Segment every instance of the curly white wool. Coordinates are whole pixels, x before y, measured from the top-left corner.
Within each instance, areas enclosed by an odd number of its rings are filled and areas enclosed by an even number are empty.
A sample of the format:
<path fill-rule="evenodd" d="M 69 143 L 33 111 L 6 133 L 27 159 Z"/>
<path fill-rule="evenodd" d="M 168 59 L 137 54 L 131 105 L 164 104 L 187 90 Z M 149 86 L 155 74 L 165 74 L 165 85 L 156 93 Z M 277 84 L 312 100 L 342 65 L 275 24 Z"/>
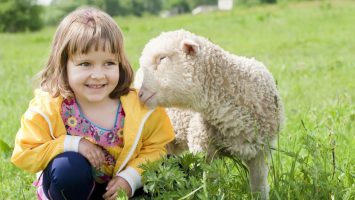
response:
<path fill-rule="evenodd" d="M 168 112 L 176 133 L 176 140 L 170 150 L 174 152 L 180 152 L 187 147 L 192 152 L 204 151 L 212 156 L 217 150 L 219 154 L 239 157 L 245 161 L 250 171 L 250 179 L 252 190 L 261 192 L 261 197 L 267 200 L 269 188 L 267 181 L 267 166 L 265 162 L 269 151 L 267 149 L 276 138 L 283 120 L 283 107 L 276 86 L 274 78 L 264 65 L 254 59 L 234 55 L 224 50 L 207 39 L 184 30 L 165 32 L 153 39 L 145 46 L 140 59 L 140 67 L 135 84 L 140 90 L 141 101 L 151 107 L 160 106 L 169 107 Z"/>

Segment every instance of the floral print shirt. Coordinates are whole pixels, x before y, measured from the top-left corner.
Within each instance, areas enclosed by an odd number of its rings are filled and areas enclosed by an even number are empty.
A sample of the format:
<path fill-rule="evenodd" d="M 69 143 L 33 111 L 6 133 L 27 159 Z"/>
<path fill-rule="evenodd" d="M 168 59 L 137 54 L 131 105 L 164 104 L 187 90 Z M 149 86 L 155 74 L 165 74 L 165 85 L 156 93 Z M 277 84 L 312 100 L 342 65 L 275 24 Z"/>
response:
<path fill-rule="evenodd" d="M 124 143 L 123 136 L 123 129 L 125 114 L 121 104 L 118 105 L 114 128 L 110 130 L 109 129 L 105 129 L 95 124 L 86 118 L 81 111 L 79 105 L 75 99 L 65 99 L 62 104 L 61 115 L 68 135 L 81 136 L 97 145 L 101 147 L 105 155 L 105 161 L 103 166 L 98 170 L 92 167 L 93 176 L 97 182 L 102 183 L 107 182 L 111 179 L 115 165 L 117 159 L 122 148 Z"/>

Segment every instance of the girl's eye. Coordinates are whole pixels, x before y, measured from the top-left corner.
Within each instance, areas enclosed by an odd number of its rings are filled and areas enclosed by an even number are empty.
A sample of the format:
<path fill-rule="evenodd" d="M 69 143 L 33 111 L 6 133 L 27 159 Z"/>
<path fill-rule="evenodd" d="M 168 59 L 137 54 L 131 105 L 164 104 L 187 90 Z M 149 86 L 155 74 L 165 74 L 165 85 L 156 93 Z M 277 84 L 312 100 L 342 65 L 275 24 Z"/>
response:
<path fill-rule="evenodd" d="M 84 63 L 80 63 L 78 66 L 86 67 L 90 65 L 90 63 L 86 62 L 82 62 Z"/>
<path fill-rule="evenodd" d="M 114 62 L 106 62 L 105 65 L 108 66 L 116 65 L 116 63 Z"/>

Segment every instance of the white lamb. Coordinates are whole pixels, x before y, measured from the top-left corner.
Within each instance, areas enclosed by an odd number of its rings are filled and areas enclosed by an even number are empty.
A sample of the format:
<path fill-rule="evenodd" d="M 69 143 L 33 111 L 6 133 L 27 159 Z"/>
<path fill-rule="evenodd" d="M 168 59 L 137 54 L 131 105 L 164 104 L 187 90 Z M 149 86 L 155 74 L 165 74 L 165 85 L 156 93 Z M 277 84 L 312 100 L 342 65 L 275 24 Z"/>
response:
<path fill-rule="evenodd" d="M 147 43 L 140 58 L 140 68 L 135 82 L 136 87 L 142 86 L 139 93 L 141 101 L 149 107 L 161 106 L 171 108 L 167 110 L 176 132 L 176 140 L 170 151 L 177 153 L 187 149 L 193 152 L 206 152 L 210 157 L 217 153 L 221 155 L 235 156 L 244 160 L 249 170 L 250 185 L 253 192 L 260 192 L 262 199 L 268 199 L 269 187 L 267 180 L 268 168 L 266 163 L 270 146 L 276 138 L 283 120 L 283 109 L 274 79 L 265 66 L 254 59 L 237 56 L 226 51 L 202 37 L 183 30 L 162 33 L 162 34 Z"/>

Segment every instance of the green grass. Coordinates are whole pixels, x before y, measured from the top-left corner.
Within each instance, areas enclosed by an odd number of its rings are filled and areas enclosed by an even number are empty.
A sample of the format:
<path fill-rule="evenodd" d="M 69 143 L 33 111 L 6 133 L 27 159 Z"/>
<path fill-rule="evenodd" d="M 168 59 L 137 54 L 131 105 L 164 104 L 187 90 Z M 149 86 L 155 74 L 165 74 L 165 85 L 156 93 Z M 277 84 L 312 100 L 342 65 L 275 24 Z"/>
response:
<path fill-rule="evenodd" d="M 355 103 L 355 36 L 355 1 L 334 1 L 336 0 L 286 4 L 235 9 L 231 12 L 218 12 L 194 16 L 186 15 L 164 19 L 155 17 L 137 18 L 116 18 L 125 35 L 127 52 L 133 66 L 137 69 L 140 52 L 149 39 L 164 31 L 183 28 L 208 38 L 225 49 L 236 54 L 254 57 L 266 64 L 277 80 L 279 89 L 284 103 L 287 120 L 279 139 L 278 151 L 274 151 L 269 179 L 271 183 L 271 199 L 355 199 Z M 20 118 L 33 95 L 33 77 L 45 64 L 49 51 L 52 36 L 56 28 L 47 28 L 37 33 L 0 34 L 0 80 L 4 80 L 0 86 L 0 138 L 12 147 L 15 135 L 20 125 Z M 2 153 L 0 160 L 0 199 L 35 199 L 35 188 L 30 185 L 35 176 L 15 168 L 9 161 L 10 153 Z M 240 198 L 248 198 L 247 190 L 238 190 L 246 194 L 240 194 Z M 220 167 L 222 171 L 225 166 L 221 163 Z M 238 182 L 235 187 L 246 182 Z"/>

